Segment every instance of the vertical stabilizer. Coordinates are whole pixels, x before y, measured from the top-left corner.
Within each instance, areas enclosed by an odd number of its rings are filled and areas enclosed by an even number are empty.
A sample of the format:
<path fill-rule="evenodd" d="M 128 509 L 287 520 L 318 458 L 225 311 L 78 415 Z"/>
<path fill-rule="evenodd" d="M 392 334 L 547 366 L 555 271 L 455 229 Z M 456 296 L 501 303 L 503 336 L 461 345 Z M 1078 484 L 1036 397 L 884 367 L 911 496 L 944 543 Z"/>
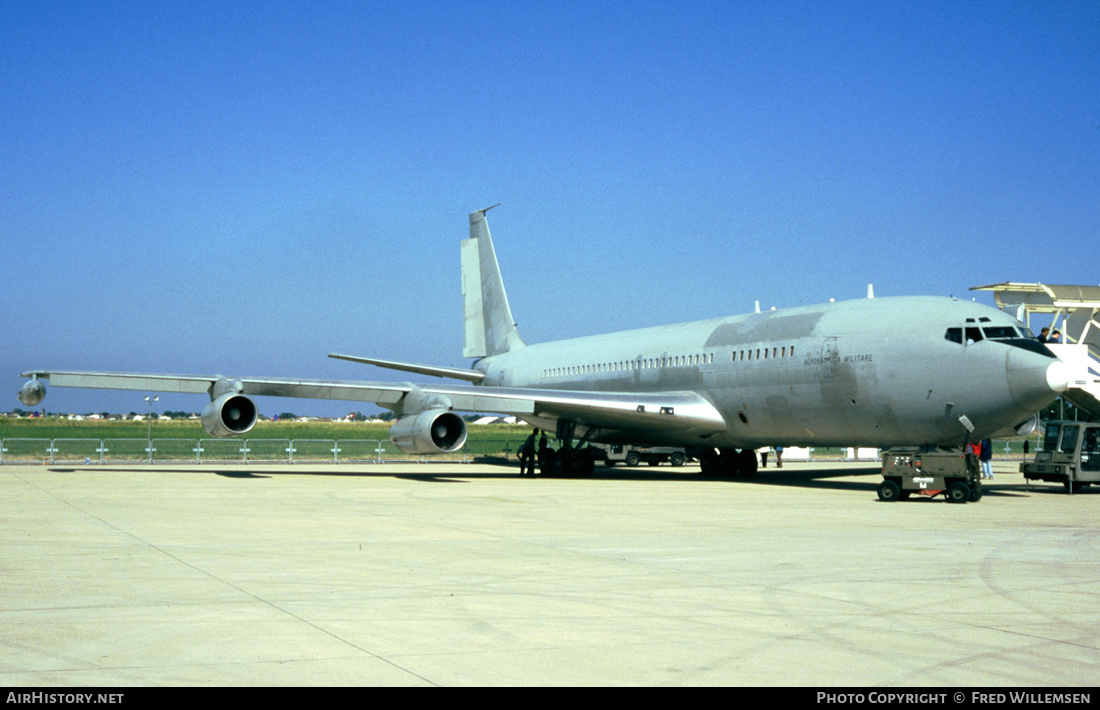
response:
<path fill-rule="evenodd" d="M 463 357 L 468 358 L 479 358 L 501 354 L 523 346 L 510 310 L 485 215 L 489 208 L 470 213 L 470 238 L 461 242 L 461 261 L 465 330 Z"/>

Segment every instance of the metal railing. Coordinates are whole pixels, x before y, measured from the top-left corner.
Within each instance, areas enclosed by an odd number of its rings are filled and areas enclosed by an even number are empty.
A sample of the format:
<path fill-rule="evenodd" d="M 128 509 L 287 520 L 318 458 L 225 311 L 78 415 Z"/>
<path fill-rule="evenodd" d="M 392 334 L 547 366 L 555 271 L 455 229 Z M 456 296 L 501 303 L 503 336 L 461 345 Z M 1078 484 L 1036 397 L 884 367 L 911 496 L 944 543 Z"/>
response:
<path fill-rule="evenodd" d="M 478 458 L 514 459 L 519 444 L 516 440 L 494 439 L 473 441 L 459 453 L 427 457 L 402 453 L 387 439 L 189 439 L 167 438 L 142 439 L 34 438 L 9 438 L 0 440 L 0 465 L 18 463 L 165 463 L 170 462 L 209 463 L 330 463 L 437 462 L 470 462 Z M 787 448 L 782 459 L 793 462 L 832 461 L 850 462 L 879 460 L 879 451 L 874 449 L 834 449 L 826 450 Z M 999 460 L 1024 460 L 1023 441 L 995 442 L 994 455 Z M 775 451 L 769 454 L 768 464 L 775 465 Z"/>
<path fill-rule="evenodd" d="M 427 457 L 402 453 L 386 439 L 185 439 L 169 438 L 139 439 L 70 439 L 11 438 L 0 440 L 0 464 L 25 463 L 159 463 L 176 462 L 205 463 L 380 463 L 388 461 L 428 461 Z M 456 454 L 430 457 L 432 461 L 469 462 L 479 456 L 508 458 L 515 454 L 515 442 L 507 440 L 488 440 L 477 443 L 476 451 L 462 451 Z"/>

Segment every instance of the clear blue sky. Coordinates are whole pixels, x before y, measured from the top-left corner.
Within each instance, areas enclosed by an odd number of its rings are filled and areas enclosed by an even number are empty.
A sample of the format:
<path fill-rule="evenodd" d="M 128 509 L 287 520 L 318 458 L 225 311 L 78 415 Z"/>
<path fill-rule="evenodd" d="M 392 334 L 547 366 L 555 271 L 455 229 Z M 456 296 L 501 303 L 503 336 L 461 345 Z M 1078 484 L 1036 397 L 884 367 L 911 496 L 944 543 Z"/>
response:
<path fill-rule="evenodd" d="M 968 287 L 1007 280 L 1100 284 L 1100 5 L 1096 2 L 496 2 L 12 2 L 0 3 L 0 283 L 4 332 L 0 360 L 12 409 L 24 369 L 41 368 L 391 380 L 400 374 L 325 358 L 332 351 L 463 367 L 458 243 L 468 233 L 467 213 L 503 201 L 489 219 L 514 313 L 527 342 L 752 311 L 756 299 L 765 309 L 864 296 L 870 282 L 878 296 L 924 294 L 974 297 Z M 143 411 L 142 394 L 55 389 L 41 405 L 53 411 Z M 352 404 L 266 401 L 260 410 L 342 415 Z M 201 397 L 162 397 L 160 409 L 201 409 Z"/>

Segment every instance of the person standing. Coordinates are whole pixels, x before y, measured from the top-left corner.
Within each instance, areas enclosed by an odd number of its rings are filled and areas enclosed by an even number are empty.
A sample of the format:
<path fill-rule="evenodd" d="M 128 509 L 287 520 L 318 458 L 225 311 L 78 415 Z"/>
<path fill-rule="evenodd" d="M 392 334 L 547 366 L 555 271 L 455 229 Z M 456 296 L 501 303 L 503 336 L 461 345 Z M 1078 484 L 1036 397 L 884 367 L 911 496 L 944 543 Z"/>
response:
<path fill-rule="evenodd" d="M 540 438 L 536 455 L 537 457 L 537 467 L 540 474 L 545 475 L 551 472 L 552 462 L 552 457 L 553 453 L 549 446 L 546 434 L 543 432 Z"/>
<path fill-rule="evenodd" d="M 520 475 L 523 476 L 529 474 L 534 476 L 534 461 L 536 449 L 535 444 L 539 431 L 536 427 L 526 440 L 520 450 L 518 455 L 520 462 Z"/>
<path fill-rule="evenodd" d="M 981 464 L 982 476 L 983 479 L 992 479 L 993 475 L 991 462 L 992 456 L 992 444 L 989 438 L 981 440 L 979 458 Z"/>

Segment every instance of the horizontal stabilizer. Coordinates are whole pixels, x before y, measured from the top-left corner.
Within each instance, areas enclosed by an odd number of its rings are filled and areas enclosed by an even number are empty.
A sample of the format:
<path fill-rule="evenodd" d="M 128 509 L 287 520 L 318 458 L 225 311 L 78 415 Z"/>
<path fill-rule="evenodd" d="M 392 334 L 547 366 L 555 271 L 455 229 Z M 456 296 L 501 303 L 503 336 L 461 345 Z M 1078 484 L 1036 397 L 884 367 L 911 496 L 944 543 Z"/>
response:
<path fill-rule="evenodd" d="M 331 353 L 328 357 L 381 367 L 438 377 L 443 377 L 463 380 L 475 383 L 480 382 L 484 377 L 484 373 L 474 370 L 416 364 Z"/>

